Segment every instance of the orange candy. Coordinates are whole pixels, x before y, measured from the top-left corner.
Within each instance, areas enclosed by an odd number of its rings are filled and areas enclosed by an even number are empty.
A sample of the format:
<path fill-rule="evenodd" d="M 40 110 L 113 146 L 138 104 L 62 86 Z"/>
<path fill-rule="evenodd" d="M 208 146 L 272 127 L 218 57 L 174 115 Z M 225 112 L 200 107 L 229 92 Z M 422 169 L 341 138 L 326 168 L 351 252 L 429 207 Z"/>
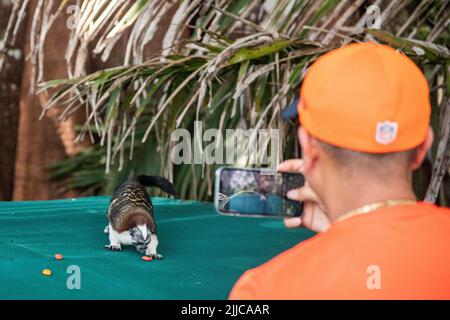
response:
<path fill-rule="evenodd" d="M 147 261 L 151 261 L 154 259 L 152 257 L 146 256 L 142 256 L 142 260 Z"/>

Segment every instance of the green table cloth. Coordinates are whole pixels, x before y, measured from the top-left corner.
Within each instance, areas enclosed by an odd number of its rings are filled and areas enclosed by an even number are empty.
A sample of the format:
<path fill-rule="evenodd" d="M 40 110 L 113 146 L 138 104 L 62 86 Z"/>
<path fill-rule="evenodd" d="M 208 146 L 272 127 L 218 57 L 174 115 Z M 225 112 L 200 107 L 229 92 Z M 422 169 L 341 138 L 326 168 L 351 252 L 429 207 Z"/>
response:
<path fill-rule="evenodd" d="M 245 270 L 259 265 L 314 234 L 306 229 L 287 230 L 281 220 L 271 219 L 232 217 L 218 215 L 210 203 L 153 198 L 159 237 L 159 252 L 164 256 L 164 260 L 145 262 L 133 247 L 125 247 L 122 252 L 106 251 L 103 246 L 109 242 L 103 230 L 107 223 L 106 212 L 110 197 L 83 198 L 49 201 L 21 202 L 0 202 L 0 299 L 226 299 L 234 283 Z M 80 289 L 69 289 L 66 282 L 73 272 L 72 265 L 80 271 Z M 52 276 L 46 277 L 41 272 L 45 267 L 53 271 Z M 54 258 L 55 253 L 63 254 L 64 260 L 58 260 Z"/>

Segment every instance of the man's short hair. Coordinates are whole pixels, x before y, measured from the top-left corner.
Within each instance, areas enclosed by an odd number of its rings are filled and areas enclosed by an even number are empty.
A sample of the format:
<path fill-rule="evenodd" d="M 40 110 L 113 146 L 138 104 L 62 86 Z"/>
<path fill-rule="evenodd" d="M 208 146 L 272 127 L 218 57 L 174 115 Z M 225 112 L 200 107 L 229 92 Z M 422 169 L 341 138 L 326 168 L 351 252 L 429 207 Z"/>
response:
<path fill-rule="evenodd" d="M 406 166 L 412 162 L 416 153 L 417 148 L 401 151 L 389 153 L 372 153 L 360 152 L 342 148 L 322 141 L 317 139 L 317 140 L 324 150 L 339 167 L 346 168 L 346 167 L 358 169 L 365 168 L 370 168 L 374 170 L 378 168 L 385 168 L 395 166 Z"/>

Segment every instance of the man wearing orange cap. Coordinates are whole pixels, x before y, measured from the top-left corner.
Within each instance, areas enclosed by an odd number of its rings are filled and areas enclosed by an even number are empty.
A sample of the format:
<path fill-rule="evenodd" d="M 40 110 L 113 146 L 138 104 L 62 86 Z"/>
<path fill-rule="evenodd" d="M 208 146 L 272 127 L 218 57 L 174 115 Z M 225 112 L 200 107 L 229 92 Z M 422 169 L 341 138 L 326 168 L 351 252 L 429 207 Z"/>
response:
<path fill-rule="evenodd" d="M 248 271 L 237 282 L 230 295 L 230 299 L 450 299 L 450 210 L 416 200 L 412 187 L 412 172 L 419 167 L 432 144 L 433 135 L 429 126 L 430 114 L 429 92 L 426 78 L 409 58 L 387 46 L 366 43 L 350 45 L 333 51 L 323 56 L 312 65 L 303 82 L 298 109 L 301 126 L 298 131 L 303 158 L 284 161 L 278 170 L 304 172 L 308 185 L 288 193 L 289 198 L 304 202 L 304 212 L 301 217 L 284 220 L 287 227 L 305 226 L 319 233 L 262 265 Z"/>

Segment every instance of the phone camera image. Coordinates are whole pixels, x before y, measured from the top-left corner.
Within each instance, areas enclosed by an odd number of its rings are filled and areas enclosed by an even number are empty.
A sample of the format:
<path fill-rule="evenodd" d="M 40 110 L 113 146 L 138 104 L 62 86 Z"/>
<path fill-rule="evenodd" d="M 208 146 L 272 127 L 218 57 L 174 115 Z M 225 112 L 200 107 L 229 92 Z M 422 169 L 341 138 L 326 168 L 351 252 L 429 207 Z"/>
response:
<path fill-rule="evenodd" d="M 296 173 L 280 173 L 264 169 L 219 168 L 216 173 L 215 192 L 215 202 L 216 208 L 221 214 L 266 217 L 280 217 L 299 216 L 302 211 L 302 203 L 290 200 L 286 198 L 286 193 L 292 189 L 298 188 L 304 185 L 304 179 L 303 175 Z"/>

